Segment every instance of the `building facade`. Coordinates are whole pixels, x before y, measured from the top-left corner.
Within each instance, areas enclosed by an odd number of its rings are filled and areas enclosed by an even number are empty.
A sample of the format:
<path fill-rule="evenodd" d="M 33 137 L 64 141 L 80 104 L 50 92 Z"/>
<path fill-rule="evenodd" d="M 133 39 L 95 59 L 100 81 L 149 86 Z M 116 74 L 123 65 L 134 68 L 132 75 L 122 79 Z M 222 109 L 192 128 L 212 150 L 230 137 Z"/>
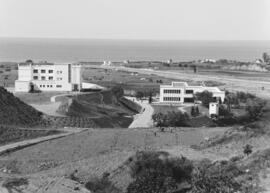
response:
<path fill-rule="evenodd" d="M 160 85 L 160 97 L 159 99 L 160 103 L 193 103 L 194 101 L 194 94 L 197 93 L 202 92 L 206 90 L 213 93 L 213 97 L 218 98 L 216 99 L 220 98 L 222 102 L 224 101 L 225 97 L 225 92 L 220 90 L 218 87 L 195 86 L 190 86 L 185 82 L 172 82 L 172 84 L 170 85 Z"/>
<path fill-rule="evenodd" d="M 22 63 L 18 64 L 18 80 L 15 81 L 15 92 L 27 92 L 36 90 L 37 91 L 77 91 L 81 90 L 82 85 L 81 72 L 81 65 L 77 64 L 56 64 L 44 62 L 40 63 L 25 62 L 27 63 Z"/>

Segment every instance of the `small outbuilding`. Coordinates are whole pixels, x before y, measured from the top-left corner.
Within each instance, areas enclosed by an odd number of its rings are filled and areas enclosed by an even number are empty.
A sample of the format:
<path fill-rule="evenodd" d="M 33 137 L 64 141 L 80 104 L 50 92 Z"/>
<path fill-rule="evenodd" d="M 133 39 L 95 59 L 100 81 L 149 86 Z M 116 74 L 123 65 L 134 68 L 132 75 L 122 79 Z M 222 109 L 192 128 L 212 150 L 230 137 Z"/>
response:
<path fill-rule="evenodd" d="M 219 103 L 215 102 L 211 102 L 213 103 L 209 103 L 209 115 L 210 117 L 214 115 L 217 116 L 219 115 Z"/>

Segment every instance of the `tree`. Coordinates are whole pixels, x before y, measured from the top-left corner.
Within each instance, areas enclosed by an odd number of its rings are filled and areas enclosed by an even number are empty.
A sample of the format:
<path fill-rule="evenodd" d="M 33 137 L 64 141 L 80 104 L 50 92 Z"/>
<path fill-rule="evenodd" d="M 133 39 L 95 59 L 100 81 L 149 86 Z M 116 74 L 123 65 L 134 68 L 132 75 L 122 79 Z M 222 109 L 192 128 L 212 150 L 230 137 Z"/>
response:
<path fill-rule="evenodd" d="M 194 64 L 193 69 L 194 73 L 197 73 L 197 66 L 195 65 Z"/>
<path fill-rule="evenodd" d="M 195 97 L 198 101 L 199 99 L 205 107 L 209 108 L 209 103 L 214 102 L 215 102 L 215 99 L 213 97 L 213 93 L 208 91 L 204 91 L 200 93 L 195 93 Z"/>
<path fill-rule="evenodd" d="M 161 113 L 155 113 L 157 114 L 153 114 L 152 117 L 153 120 L 156 126 L 159 127 L 165 126 L 166 119 L 166 115 L 165 115 Z"/>
<path fill-rule="evenodd" d="M 153 101 L 152 94 L 152 93 L 151 91 L 149 94 L 149 98 L 148 101 L 150 105 Z"/>
<path fill-rule="evenodd" d="M 142 99 L 144 97 L 144 93 L 140 91 L 137 91 L 135 97 L 138 99 Z"/>
<path fill-rule="evenodd" d="M 196 116 L 195 107 L 193 105 L 191 108 L 191 113 L 190 113 L 192 117 L 195 117 Z"/>
<path fill-rule="evenodd" d="M 263 113 L 263 109 L 266 103 L 266 102 L 260 99 L 256 98 L 257 99 L 248 99 L 247 101 L 247 105 L 245 110 L 246 110 L 249 115 L 249 117 L 253 120 L 257 120 Z"/>
<path fill-rule="evenodd" d="M 124 93 L 124 91 L 122 87 L 120 86 L 114 86 L 111 90 L 117 98 L 118 99 L 122 97 L 123 97 Z"/>
<path fill-rule="evenodd" d="M 195 106 L 195 116 L 199 116 L 200 115 L 199 108 L 198 106 Z"/>
<path fill-rule="evenodd" d="M 191 109 L 191 115 L 192 117 L 196 117 L 199 116 L 200 112 L 199 114 L 199 110 L 198 106 L 192 106 Z"/>
<path fill-rule="evenodd" d="M 232 117 L 233 115 L 226 106 L 227 105 L 220 105 L 219 108 L 219 116 L 226 117 Z"/>
<path fill-rule="evenodd" d="M 154 114 L 152 117 L 152 118 L 154 121 L 156 126 L 159 127 L 170 127 L 168 126 L 175 127 L 184 127 L 189 126 L 189 119 L 190 119 L 187 113 L 184 113 L 180 111 L 176 112 L 174 111 L 170 111 L 165 114 L 161 113 Z"/>
<path fill-rule="evenodd" d="M 262 56 L 264 62 L 267 63 L 270 61 L 270 57 L 269 56 L 265 51 Z"/>
<path fill-rule="evenodd" d="M 25 63 L 32 63 L 33 65 L 33 60 L 29 59 L 25 61 L 27 62 Z"/>

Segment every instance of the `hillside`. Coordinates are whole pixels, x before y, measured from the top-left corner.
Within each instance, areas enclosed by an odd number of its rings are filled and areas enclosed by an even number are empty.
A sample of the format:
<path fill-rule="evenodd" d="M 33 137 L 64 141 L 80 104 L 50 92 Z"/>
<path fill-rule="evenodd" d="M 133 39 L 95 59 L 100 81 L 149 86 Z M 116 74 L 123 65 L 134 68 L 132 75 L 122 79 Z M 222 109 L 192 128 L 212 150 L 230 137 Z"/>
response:
<path fill-rule="evenodd" d="M 102 128 L 127 127 L 132 121 L 132 115 L 133 115 L 139 112 L 141 107 L 131 101 L 130 101 L 125 98 L 120 94 L 113 90 L 108 90 L 100 92 L 92 93 L 88 93 L 75 96 L 71 96 L 67 98 L 63 101 L 58 110 L 58 113 L 62 114 L 69 117 L 77 117 L 90 118 L 97 126 Z"/>
<path fill-rule="evenodd" d="M 23 127 L 30 126 L 34 126 L 39 124 L 43 122 L 42 113 L 36 110 L 32 107 L 26 104 L 2 87 L 0 87 L 0 125 L 8 125 L 25 126 Z"/>

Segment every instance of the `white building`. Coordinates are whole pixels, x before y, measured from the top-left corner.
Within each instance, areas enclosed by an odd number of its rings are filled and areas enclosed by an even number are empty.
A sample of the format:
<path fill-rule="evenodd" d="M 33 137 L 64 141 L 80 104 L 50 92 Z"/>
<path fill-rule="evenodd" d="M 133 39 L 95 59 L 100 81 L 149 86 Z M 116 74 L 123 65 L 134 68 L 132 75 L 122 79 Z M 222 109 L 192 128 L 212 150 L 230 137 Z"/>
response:
<path fill-rule="evenodd" d="M 15 92 L 28 92 L 32 90 L 47 91 L 77 91 L 81 90 L 82 85 L 81 74 L 81 64 L 56 64 L 44 62 L 40 63 L 33 63 L 28 61 L 28 62 L 18 64 L 18 80 L 15 81 Z"/>
<path fill-rule="evenodd" d="M 194 102 L 194 94 L 197 93 L 202 92 L 206 90 L 213 93 L 213 97 L 217 99 L 220 98 L 222 102 L 224 101 L 225 97 L 225 92 L 220 90 L 218 87 L 195 86 L 190 86 L 185 82 L 172 82 L 172 84 L 170 85 L 160 85 L 160 100 L 159 98 L 160 103 L 177 103 Z"/>
<path fill-rule="evenodd" d="M 209 116 L 213 115 L 217 115 L 218 117 L 219 113 L 219 103 L 215 102 L 211 102 L 213 103 L 209 103 Z"/>

